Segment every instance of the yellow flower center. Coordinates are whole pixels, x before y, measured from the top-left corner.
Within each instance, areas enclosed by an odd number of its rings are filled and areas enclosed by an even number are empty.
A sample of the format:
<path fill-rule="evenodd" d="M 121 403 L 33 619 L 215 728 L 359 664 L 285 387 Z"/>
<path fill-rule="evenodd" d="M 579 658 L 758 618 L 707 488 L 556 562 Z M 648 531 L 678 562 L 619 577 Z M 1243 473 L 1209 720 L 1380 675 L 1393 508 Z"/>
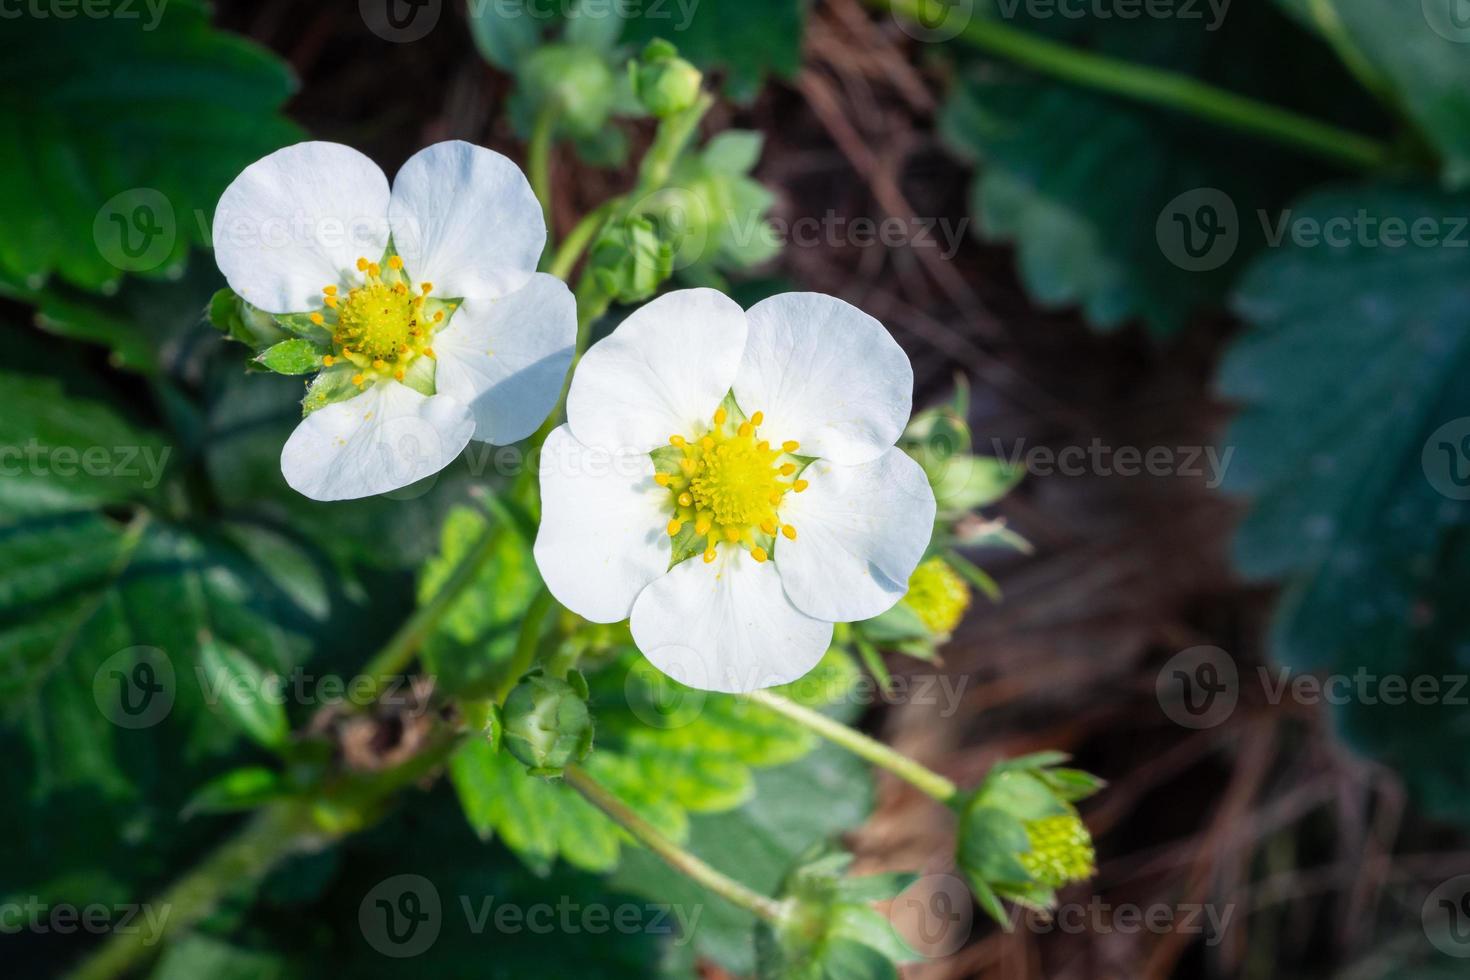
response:
<path fill-rule="evenodd" d="M 1048 888 L 1058 888 L 1070 882 L 1086 879 L 1094 874 L 1095 853 L 1091 837 L 1082 821 L 1072 813 L 1025 821 L 1024 827 L 1031 849 L 1018 855 L 1018 860 L 1032 877 Z"/>
<path fill-rule="evenodd" d="M 386 268 L 360 257 L 356 263 L 365 280 L 342 296 L 337 285 L 323 287 L 323 307 L 309 316 L 312 322 L 331 332 L 334 352 L 323 359 L 328 368 L 340 361 L 352 364 L 357 369 L 351 380 L 360 387 L 376 380 L 391 378 L 402 382 L 418 358 L 435 358 L 429 341 L 457 305 L 433 298 L 431 282 L 415 284 L 405 272 L 402 259 L 395 255 L 388 258 Z"/>
<path fill-rule="evenodd" d="M 970 606 L 971 592 L 966 581 L 941 558 L 935 557 L 922 562 L 910 577 L 908 591 L 903 600 L 903 604 L 913 610 L 924 624 L 935 633 L 947 635 L 953 632 Z"/>
<path fill-rule="evenodd" d="M 781 522 L 778 510 L 786 493 L 806 490 L 806 481 L 795 478 L 801 462 L 792 456 L 800 446 L 793 440 L 774 447 L 759 435 L 764 414 L 756 412 L 748 420 L 735 423 L 724 408 L 718 409 L 708 430 L 689 438 L 674 434 L 669 442 L 679 453 L 654 478 L 670 491 L 674 513 L 666 528 L 670 537 L 678 537 L 691 524 L 695 539 L 703 538 L 703 560 L 713 562 L 720 544 L 743 546 L 758 562 L 767 560 L 778 533 L 793 541 L 796 537 L 796 527 Z"/>

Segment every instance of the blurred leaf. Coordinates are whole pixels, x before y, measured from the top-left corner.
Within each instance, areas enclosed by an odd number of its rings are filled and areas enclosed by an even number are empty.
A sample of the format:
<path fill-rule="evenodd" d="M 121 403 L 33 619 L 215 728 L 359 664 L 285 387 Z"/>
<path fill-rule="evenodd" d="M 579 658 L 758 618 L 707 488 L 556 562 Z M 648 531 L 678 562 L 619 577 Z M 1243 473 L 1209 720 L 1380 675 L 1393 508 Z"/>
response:
<path fill-rule="evenodd" d="M 1079 305 L 1090 322 L 1107 330 L 1139 317 L 1158 335 L 1178 330 L 1190 314 L 1221 298 L 1246 258 L 1266 239 L 1257 213 L 1269 214 L 1321 170 L 1275 147 L 1166 111 L 986 62 L 966 70 L 943 112 L 941 126 L 951 143 L 980 164 L 970 207 L 985 238 L 1015 243 L 1020 274 L 1033 298 L 1048 307 Z M 1234 91 L 1339 119 L 1351 104 L 1352 83 L 1325 49 L 1307 43 L 1291 22 L 1265 5 L 1233 6 L 1222 24 L 1210 31 L 1200 21 L 1175 18 L 1116 19 L 1029 17 L 1024 3 L 1009 23 L 1091 50 L 1197 77 Z M 1346 115 L 1362 126 L 1365 113 Z"/>
<path fill-rule="evenodd" d="M 768 73 L 790 78 L 800 67 L 805 10 L 803 0 L 701 0 L 697 3 L 647 4 L 633 8 L 624 38 L 640 48 L 655 37 L 675 42 L 680 55 L 704 70 L 727 69 L 727 93 L 737 101 L 748 102 L 754 98 Z"/>
<path fill-rule="evenodd" d="M 824 744 L 795 763 L 756 773 L 754 795 L 738 810 L 715 815 L 692 816 L 687 846 L 709 864 L 762 893 L 774 895 L 795 859 L 813 845 L 856 827 L 866 819 L 873 803 L 872 777 L 862 762 L 833 746 Z M 700 888 L 642 849 L 630 849 L 612 880 L 613 884 L 659 901 L 703 909 L 691 942 L 687 939 L 667 949 L 666 976 L 691 976 L 696 956 L 708 957 L 736 975 L 755 971 L 755 916 Z"/>
<path fill-rule="evenodd" d="M 289 725 L 282 702 L 274 699 L 271 689 L 273 677 L 242 652 L 210 636 L 202 636 L 199 642 L 199 679 L 210 707 L 232 723 L 242 733 L 264 748 L 278 751 L 289 737 Z"/>
<path fill-rule="evenodd" d="M 299 971 L 290 967 L 283 959 L 273 953 L 241 948 L 202 934 L 190 933 L 170 943 L 150 976 L 150 980 L 199 980 L 206 977 L 210 980 L 286 980 L 300 975 Z"/>
<path fill-rule="evenodd" d="M 186 820 L 196 814 L 232 812 L 251 809 L 278 798 L 286 791 L 286 785 L 279 773 L 263 767 L 247 767 L 232 770 L 206 783 L 195 792 L 183 809 L 183 816 Z"/>
<path fill-rule="evenodd" d="M 1438 679 L 1438 696 L 1391 703 L 1374 689 L 1340 707 L 1340 723 L 1350 742 L 1397 768 L 1436 810 L 1463 818 L 1470 795 L 1463 708 L 1455 705 L 1449 685 L 1470 666 L 1465 591 L 1470 585 L 1470 515 L 1463 484 L 1470 459 L 1463 437 L 1470 436 L 1470 337 L 1464 315 L 1470 304 L 1470 252 L 1441 242 L 1386 246 L 1384 221 L 1423 222 L 1447 239 L 1470 208 L 1470 199 L 1414 186 L 1358 185 L 1312 195 L 1294 208 L 1298 221 L 1343 221 L 1360 230 L 1335 245 L 1287 246 L 1257 262 L 1246 278 L 1234 305 L 1251 328 L 1240 336 L 1221 368 L 1220 390 L 1243 408 L 1224 440 L 1237 450 L 1224 487 L 1252 501 L 1236 539 L 1234 556 L 1244 576 L 1285 581 L 1272 631 L 1273 656 L 1291 670 Z"/>
<path fill-rule="evenodd" d="M 1278 4 L 1323 36 L 1391 106 L 1406 113 L 1444 157 L 1444 181 L 1457 189 L 1470 183 L 1470 61 L 1465 46 L 1470 40 L 1470 25 L 1465 19 L 1462 0 L 1423 0 L 1407 3 L 1391 0 L 1277 0 Z"/>
<path fill-rule="evenodd" d="M 126 272 L 153 274 L 183 265 L 190 245 L 207 245 L 208 217 L 225 186 L 250 162 L 299 137 L 299 130 L 277 113 L 294 86 L 286 68 L 272 55 L 245 40 L 211 30 L 204 7 L 195 0 L 172 0 L 164 8 L 116 0 L 97 0 L 83 17 L 29 16 L 7 19 L 5 57 L 0 67 L 0 165 L 0 211 L 6 215 L 5 235 L 0 237 L 0 273 L 35 288 L 51 273 L 91 290 L 116 282 Z"/>
<path fill-rule="evenodd" d="M 479 2 L 467 4 L 467 12 L 472 36 L 482 56 L 491 64 L 505 71 L 515 71 L 524 57 L 540 45 L 542 28 L 547 24 L 546 20 L 528 0 L 498 0 L 498 2 Z"/>

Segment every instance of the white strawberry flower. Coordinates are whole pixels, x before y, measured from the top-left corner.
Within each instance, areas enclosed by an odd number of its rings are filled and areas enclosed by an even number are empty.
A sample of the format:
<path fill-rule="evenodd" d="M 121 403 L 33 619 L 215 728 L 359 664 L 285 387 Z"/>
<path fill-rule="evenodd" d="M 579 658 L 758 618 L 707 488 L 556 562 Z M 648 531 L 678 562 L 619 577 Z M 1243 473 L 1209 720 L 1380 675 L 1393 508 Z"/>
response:
<path fill-rule="evenodd" d="M 543 513 L 534 554 L 548 588 L 563 605 L 593 622 L 630 621 L 633 640 L 655 666 L 681 683 L 706 690 L 744 692 L 793 681 L 814 667 L 830 644 L 834 623 L 868 619 L 896 604 L 930 540 L 937 505 L 921 467 L 895 445 L 910 415 L 913 375 L 907 356 L 879 322 L 839 299 L 815 293 L 787 293 L 760 302 L 748 311 L 713 289 L 673 291 L 643 307 L 587 352 L 572 380 L 567 423 L 549 435 L 541 462 Z"/>
<path fill-rule="evenodd" d="M 306 414 L 283 448 L 281 466 L 289 485 L 318 500 L 350 499 L 392 491 L 433 474 L 454 460 L 471 439 L 505 445 L 530 435 L 552 410 L 571 361 L 576 331 L 575 300 L 560 279 L 534 271 L 547 237 L 541 208 L 524 175 L 509 158 L 462 141 L 429 146 L 405 162 L 392 186 L 372 160 L 348 146 L 310 141 L 278 150 L 246 168 L 222 194 L 212 228 L 217 262 L 232 289 L 254 307 L 272 314 L 289 315 L 321 344 L 323 369 L 303 402 Z"/>

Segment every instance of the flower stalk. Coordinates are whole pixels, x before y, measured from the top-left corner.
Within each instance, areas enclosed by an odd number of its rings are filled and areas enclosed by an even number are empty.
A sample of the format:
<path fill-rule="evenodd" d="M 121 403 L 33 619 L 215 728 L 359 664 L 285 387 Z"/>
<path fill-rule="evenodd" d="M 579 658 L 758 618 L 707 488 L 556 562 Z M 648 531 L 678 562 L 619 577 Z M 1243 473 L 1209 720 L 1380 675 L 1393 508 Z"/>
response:
<path fill-rule="evenodd" d="M 758 893 L 714 868 L 667 837 L 598 783 L 581 767 L 573 765 L 566 768 L 564 774 L 567 783 L 591 803 L 674 869 L 717 895 L 771 923 L 779 923 L 783 914 L 783 904 Z"/>
<path fill-rule="evenodd" d="M 1179 112 L 1315 155 L 1354 170 L 1374 170 L 1389 161 L 1389 147 L 1373 138 L 1212 86 L 1181 74 L 1108 57 L 1043 38 L 983 15 L 969 18 L 957 36 L 978 49 L 1075 84 Z M 923 22 L 925 8 L 936 0 L 865 0 L 871 7 L 896 13 L 911 21 Z"/>
<path fill-rule="evenodd" d="M 745 696 L 748 700 L 778 713 L 865 760 L 900 777 L 936 800 L 948 803 L 960 791 L 954 782 L 887 746 L 814 710 L 767 691 L 756 691 Z"/>

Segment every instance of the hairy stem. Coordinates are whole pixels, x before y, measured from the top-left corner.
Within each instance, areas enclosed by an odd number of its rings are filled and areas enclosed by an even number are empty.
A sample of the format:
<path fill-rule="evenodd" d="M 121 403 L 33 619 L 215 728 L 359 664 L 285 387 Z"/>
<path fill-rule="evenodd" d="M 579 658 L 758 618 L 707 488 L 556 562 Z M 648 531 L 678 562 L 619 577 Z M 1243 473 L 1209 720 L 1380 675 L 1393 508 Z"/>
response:
<path fill-rule="evenodd" d="M 1373 138 L 1212 86 L 1186 75 L 1112 58 L 1046 39 L 986 16 L 971 16 L 957 36 L 977 48 L 1071 83 L 1184 113 L 1242 132 L 1307 152 L 1354 169 L 1374 169 L 1383 166 L 1389 156 L 1389 147 Z M 865 0 L 872 7 L 897 13 L 912 21 L 923 22 L 939 0 Z"/>
<path fill-rule="evenodd" d="M 955 783 L 895 750 L 816 711 L 767 691 L 758 691 L 745 695 L 750 701 L 768 708 L 801 725 L 869 762 L 900 777 L 936 800 L 947 802 L 957 794 L 958 788 Z"/>
<path fill-rule="evenodd" d="M 664 835 L 594 780 L 584 769 L 574 765 L 566 768 L 564 775 L 566 781 L 586 799 L 674 869 L 710 891 L 772 923 L 779 921 L 782 914 L 782 903 L 754 891 L 717 870 Z"/>

